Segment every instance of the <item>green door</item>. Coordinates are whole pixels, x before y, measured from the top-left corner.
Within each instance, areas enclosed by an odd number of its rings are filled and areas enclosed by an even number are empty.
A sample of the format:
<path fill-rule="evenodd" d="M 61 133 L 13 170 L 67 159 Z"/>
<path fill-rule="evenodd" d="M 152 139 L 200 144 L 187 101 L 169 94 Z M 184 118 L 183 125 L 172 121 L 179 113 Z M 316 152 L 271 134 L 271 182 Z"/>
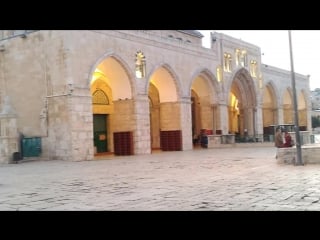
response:
<path fill-rule="evenodd" d="M 93 116 L 94 136 L 94 146 L 96 147 L 97 151 L 97 153 L 107 152 L 107 115 L 105 114 L 94 114 Z"/>
<path fill-rule="evenodd" d="M 31 138 L 23 138 L 22 141 L 22 153 L 23 157 L 36 157 L 40 156 L 41 152 L 41 138 L 39 137 L 35 137 Z"/>

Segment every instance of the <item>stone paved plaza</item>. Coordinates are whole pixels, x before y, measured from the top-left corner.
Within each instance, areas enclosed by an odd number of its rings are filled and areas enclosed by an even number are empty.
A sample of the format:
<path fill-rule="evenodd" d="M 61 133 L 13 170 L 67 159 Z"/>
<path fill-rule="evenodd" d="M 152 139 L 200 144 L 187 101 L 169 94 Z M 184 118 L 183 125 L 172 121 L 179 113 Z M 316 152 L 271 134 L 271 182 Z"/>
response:
<path fill-rule="evenodd" d="M 283 165 L 276 163 L 274 147 L 254 147 L 248 148 L 238 147 L 239 148 L 203 149 L 197 149 L 189 151 L 171 152 L 159 152 L 151 155 L 119 156 L 109 156 L 91 161 L 67 162 L 58 160 L 21 162 L 17 164 L 0 164 L 0 210 L 19 211 L 39 210 L 44 211 L 68 210 L 113 211 L 148 211 L 152 210 L 161 211 L 171 210 L 176 211 L 235 211 L 239 210 L 248 211 L 289 211 L 293 210 L 304 211 L 320 211 L 320 166 L 311 164 L 303 166 Z"/>

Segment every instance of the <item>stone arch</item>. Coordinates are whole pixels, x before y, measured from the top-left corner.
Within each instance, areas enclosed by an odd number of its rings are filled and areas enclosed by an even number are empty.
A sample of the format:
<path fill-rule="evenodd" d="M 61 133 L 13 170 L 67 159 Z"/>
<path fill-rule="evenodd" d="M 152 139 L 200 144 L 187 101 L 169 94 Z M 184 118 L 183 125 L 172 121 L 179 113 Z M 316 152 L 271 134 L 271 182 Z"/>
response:
<path fill-rule="evenodd" d="M 308 129 L 308 110 L 307 112 L 308 106 L 307 93 L 306 94 L 305 90 L 301 90 L 298 95 L 297 102 L 298 113 L 300 130 L 303 131 L 309 130 Z"/>
<path fill-rule="evenodd" d="M 135 101 L 134 102 L 135 91 L 135 86 L 134 81 L 135 77 L 127 63 L 118 55 L 110 51 L 103 54 L 92 66 L 90 70 L 89 81 L 90 79 L 90 90 L 91 96 L 96 90 L 101 89 L 109 100 L 109 105 L 99 105 L 92 103 L 94 145 L 97 153 L 112 152 L 116 154 L 128 153 L 129 151 L 124 151 L 122 145 L 115 140 L 114 134 L 120 132 L 136 132 Z M 120 147 L 122 152 L 119 152 Z"/>
<path fill-rule="evenodd" d="M 195 139 L 195 136 L 200 134 L 201 129 L 205 129 L 212 133 L 216 132 L 217 128 L 218 121 L 217 106 L 219 102 L 219 98 L 218 94 L 220 91 L 220 87 L 214 75 L 208 69 L 204 68 L 196 71 L 192 76 L 189 86 L 189 90 L 188 94 L 191 98 L 191 106 L 192 134 Z"/>
<path fill-rule="evenodd" d="M 157 88 L 151 82 L 150 84 L 148 96 L 149 102 L 149 109 L 150 129 L 150 141 L 151 149 L 160 149 L 160 107 L 159 92 Z"/>
<path fill-rule="evenodd" d="M 243 135 L 254 136 L 256 133 L 256 125 L 257 97 L 256 88 L 253 80 L 250 74 L 245 68 L 242 68 L 233 74 L 231 80 L 227 89 L 229 89 L 228 99 L 225 100 L 228 104 L 229 128 L 229 132 L 241 135 L 242 137 Z"/>
<path fill-rule="evenodd" d="M 147 77 L 148 81 L 146 82 L 145 89 L 145 93 L 148 94 L 149 90 L 149 84 L 152 79 L 151 79 L 159 69 L 162 69 L 166 71 L 173 81 L 173 83 L 174 89 L 171 89 L 170 93 L 168 93 L 168 95 L 172 94 L 172 101 L 176 101 L 181 98 L 182 94 L 182 91 L 180 81 L 178 76 L 175 72 L 171 67 L 171 66 L 165 63 L 161 63 L 154 67 L 150 72 Z M 161 97 L 161 92 L 160 94 L 160 102 L 162 102 L 163 97 Z"/>
<path fill-rule="evenodd" d="M 265 83 L 262 89 L 264 91 L 266 87 L 269 87 L 269 89 L 274 97 L 275 98 L 274 101 L 276 101 L 276 106 L 278 109 L 280 102 L 281 97 L 279 91 L 279 90 L 273 80 L 269 80 L 269 81 Z M 263 103 L 263 94 L 260 95 L 260 100 L 259 102 Z"/>
<path fill-rule="evenodd" d="M 127 88 L 129 89 L 130 87 L 130 93 L 129 95 L 125 97 L 123 95 L 124 100 L 125 98 L 132 99 L 135 94 L 136 90 L 134 82 L 135 76 L 131 70 L 131 69 L 127 63 L 117 54 L 111 51 L 108 51 L 98 58 L 95 62 L 90 69 L 88 76 L 88 81 L 89 87 L 91 82 L 93 74 L 94 74 L 97 68 L 103 64 L 105 60 L 111 59 L 115 60 L 115 62 L 120 65 L 122 70 L 123 69 L 125 74 L 127 77 L 128 82 L 126 85 L 128 84 Z M 114 94 L 114 98 L 117 99 L 118 96 L 122 96 L 121 94 L 117 94 L 116 92 L 120 90 L 118 89 L 121 88 L 121 84 L 120 84 L 115 87 L 114 84 L 109 84 L 112 89 Z M 134 63 L 135 62 L 131 63 L 134 64 Z M 103 69 L 102 72 L 104 72 Z"/>
<path fill-rule="evenodd" d="M 292 89 L 289 87 L 285 89 L 285 90 L 282 94 L 282 102 L 281 100 L 283 111 L 283 124 L 294 124 L 294 115 L 293 100 L 293 96 Z"/>
<path fill-rule="evenodd" d="M 263 134 L 265 135 L 269 135 L 274 133 L 269 130 L 271 130 L 270 125 L 274 125 L 278 124 L 278 117 L 279 103 L 278 99 L 279 99 L 278 93 L 274 84 L 271 80 L 264 87 L 262 96 L 262 114 Z"/>
<path fill-rule="evenodd" d="M 256 91 L 257 93 L 256 87 L 252 78 L 250 74 L 247 69 L 243 68 L 242 68 L 237 71 L 233 73 L 230 79 L 233 79 L 227 83 L 226 89 L 229 89 L 229 94 L 230 92 L 233 84 L 236 83 L 239 85 L 239 90 L 241 90 L 241 93 L 247 103 L 249 103 L 249 100 L 252 106 L 257 106 L 257 96 Z M 227 102 L 229 102 L 228 95 L 226 101 Z"/>
<path fill-rule="evenodd" d="M 216 76 L 208 69 L 206 68 L 202 68 L 204 69 L 200 69 L 193 73 L 190 81 L 189 82 L 188 91 L 188 95 L 189 97 L 191 93 L 190 90 L 191 89 L 195 79 L 198 77 L 200 77 L 204 79 L 208 82 L 208 86 L 210 87 L 209 93 L 210 91 L 212 104 L 218 104 L 219 100 L 219 95 L 221 91 L 221 88 L 218 81 L 217 80 Z"/>
<path fill-rule="evenodd" d="M 150 119 L 150 135 L 152 143 L 152 149 L 156 149 L 158 148 L 165 151 L 170 150 L 182 150 L 182 144 L 181 107 L 181 89 L 178 78 L 172 68 L 167 64 L 161 64 L 156 68 L 154 68 L 152 72 L 148 76 L 148 85 L 146 88 L 148 91 L 148 95 L 149 99 L 152 99 L 152 107 L 149 103 Z M 172 138 L 177 138 L 173 142 Z"/>

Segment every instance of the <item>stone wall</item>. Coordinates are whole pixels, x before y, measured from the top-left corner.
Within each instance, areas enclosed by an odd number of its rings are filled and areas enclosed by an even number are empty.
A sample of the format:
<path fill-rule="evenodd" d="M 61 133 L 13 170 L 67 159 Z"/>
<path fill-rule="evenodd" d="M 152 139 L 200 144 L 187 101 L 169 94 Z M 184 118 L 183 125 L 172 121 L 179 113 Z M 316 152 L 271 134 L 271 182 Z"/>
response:
<path fill-rule="evenodd" d="M 15 152 L 19 152 L 19 137 L 17 134 L 17 122 L 15 116 L 11 115 L 4 114 L 0 114 L 0 163 L 10 163 L 12 160 L 12 154 Z"/>
<path fill-rule="evenodd" d="M 319 159 L 320 151 L 320 144 L 307 144 L 303 146 L 301 146 L 301 160 L 303 164 L 320 164 L 320 157 Z M 297 159 L 296 161 L 297 155 L 297 151 L 296 147 L 291 147 L 293 148 L 277 148 L 277 163 L 282 164 L 293 164 L 293 165 L 297 164 Z"/>

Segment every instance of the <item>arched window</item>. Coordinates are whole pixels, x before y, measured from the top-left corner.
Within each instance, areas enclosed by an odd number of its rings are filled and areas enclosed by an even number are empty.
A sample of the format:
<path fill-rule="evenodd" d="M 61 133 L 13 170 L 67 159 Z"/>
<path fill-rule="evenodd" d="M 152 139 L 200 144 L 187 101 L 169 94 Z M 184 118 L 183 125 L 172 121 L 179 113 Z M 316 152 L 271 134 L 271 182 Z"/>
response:
<path fill-rule="evenodd" d="M 145 77 L 146 71 L 146 60 L 144 54 L 140 51 L 139 50 L 136 54 L 136 63 L 135 61 L 136 67 L 135 65 L 136 72 L 136 76 L 137 78 L 141 78 Z"/>
<path fill-rule="evenodd" d="M 99 89 L 97 89 L 93 94 L 93 104 L 106 105 L 108 105 L 109 104 L 109 100 L 107 96 L 103 90 Z"/>
<path fill-rule="evenodd" d="M 250 63 L 250 72 L 252 77 L 256 77 L 257 75 L 257 61 L 255 60 L 251 60 Z"/>
<path fill-rule="evenodd" d="M 224 71 L 229 72 L 233 71 L 232 70 L 232 57 L 230 53 L 224 53 Z"/>

